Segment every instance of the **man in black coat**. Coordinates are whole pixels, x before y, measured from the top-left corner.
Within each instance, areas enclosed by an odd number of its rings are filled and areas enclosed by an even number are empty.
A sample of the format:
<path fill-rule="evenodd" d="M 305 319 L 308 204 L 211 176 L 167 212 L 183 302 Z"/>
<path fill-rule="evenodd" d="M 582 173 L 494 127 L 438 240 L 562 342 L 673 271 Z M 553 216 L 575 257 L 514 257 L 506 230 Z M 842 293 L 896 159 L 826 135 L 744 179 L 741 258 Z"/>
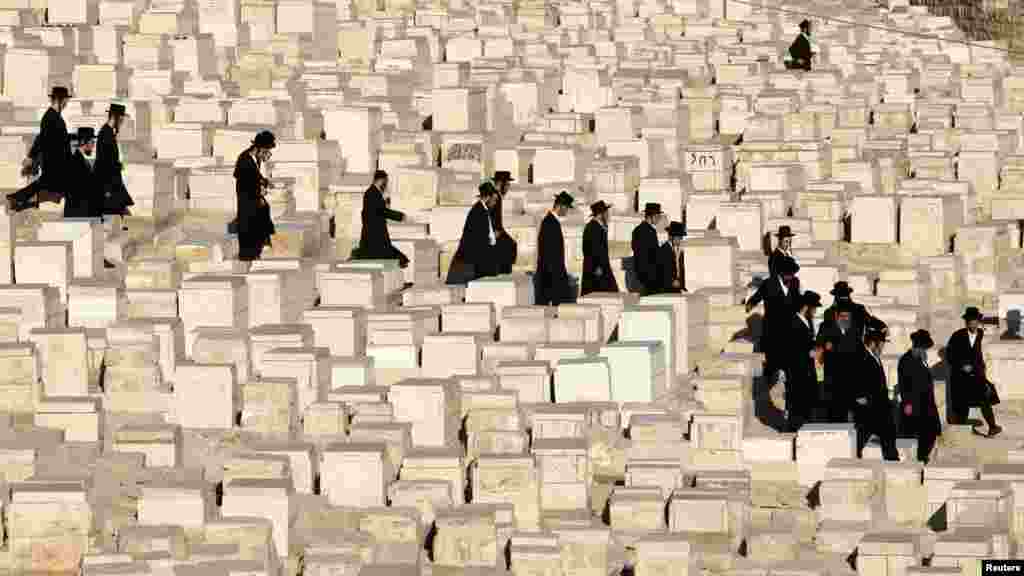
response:
<path fill-rule="evenodd" d="M 970 407 L 979 407 L 988 428 L 987 436 L 995 436 L 1003 430 L 996 422 L 992 406 L 1000 402 L 994 388 L 987 379 L 982 347 L 984 333 L 980 326 L 982 315 L 977 307 L 967 307 L 962 317 L 965 322 L 965 327 L 954 332 L 948 341 L 945 351 L 945 359 L 950 371 L 950 386 L 951 424 L 967 425 Z"/>
<path fill-rule="evenodd" d="M 69 181 L 74 182 L 75 186 L 69 186 L 64 199 L 64 218 L 87 218 L 91 216 L 92 206 L 103 201 L 94 178 L 93 168 L 95 143 L 95 130 L 90 127 L 79 127 L 74 138 L 78 146 L 73 154 L 70 170 Z"/>
<path fill-rule="evenodd" d="M 387 225 L 388 220 L 400 222 L 404 221 L 405 217 L 403 213 L 389 208 L 390 201 L 385 199 L 384 195 L 388 186 L 388 174 L 382 170 L 377 170 L 374 175 L 372 184 L 364 193 L 361 216 L 362 222 L 362 227 L 359 245 L 353 252 L 353 259 L 375 259 L 386 260 L 397 259 L 402 268 L 408 267 L 409 259 L 392 244 Z"/>
<path fill-rule="evenodd" d="M 806 291 L 800 297 L 800 308 L 791 318 L 789 335 L 786 349 L 789 354 L 786 362 L 785 397 L 788 431 L 795 432 L 812 419 L 819 395 L 819 389 L 817 379 L 815 334 L 813 323 L 816 311 L 821 305 L 821 296 L 812 291 Z"/>
<path fill-rule="evenodd" d="M 495 253 L 498 274 L 510 274 L 517 259 L 518 248 L 517 243 L 506 231 L 503 227 L 503 201 L 508 192 L 510 185 L 514 180 L 509 171 L 496 171 L 493 180 L 493 184 L 497 191 L 493 205 L 490 209 L 492 221 L 496 236 Z"/>
<path fill-rule="evenodd" d="M 45 201 L 57 201 L 66 193 L 67 179 L 70 173 L 71 154 L 69 136 L 65 122 L 61 114 L 72 96 L 67 88 L 62 86 L 54 86 L 50 94 L 50 105 L 42 118 L 39 132 L 23 164 L 22 175 L 29 178 L 40 172 L 40 176 L 27 186 L 7 196 L 8 209 L 13 212 L 35 207 Z"/>
<path fill-rule="evenodd" d="M 765 307 L 762 334 L 760 340 L 760 348 L 766 357 L 765 375 L 773 386 L 778 376 L 778 372 L 784 368 L 786 341 L 793 315 L 798 309 L 800 289 L 799 281 L 796 275 L 800 267 L 795 261 L 786 259 L 778 263 L 778 274 L 770 277 L 760 285 L 754 295 L 749 298 L 746 304 L 747 314 L 763 300 Z"/>
<path fill-rule="evenodd" d="M 644 295 L 655 294 L 660 291 L 658 262 L 658 247 L 657 226 L 663 217 L 660 203 L 646 203 L 644 210 L 644 221 L 637 225 L 632 232 L 631 243 L 633 258 L 633 269 L 636 279 L 639 284 L 639 294 Z"/>
<path fill-rule="evenodd" d="M 583 239 L 583 263 L 581 283 L 581 296 L 594 292 L 618 292 L 619 288 L 611 267 L 609 255 L 608 230 L 607 231 L 609 207 L 604 201 L 598 201 L 590 206 L 591 212 L 591 219 L 584 228 Z"/>
<path fill-rule="evenodd" d="M 814 55 L 810 42 L 811 32 L 811 24 L 808 20 L 804 20 L 799 24 L 801 32 L 793 42 L 789 48 L 786 60 L 786 67 L 789 69 L 795 69 L 809 71 L 811 70 L 811 62 Z"/>
<path fill-rule="evenodd" d="M 564 190 L 555 197 L 553 207 L 542 220 L 538 237 L 536 271 L 534 275 L 535 305 L 556 305 L 570 303 L 575 300 L 570 279 L 566 267 L 564 238 L 560 221 L 574 205 L 574 198 Z"/>
<path fill-rule="evenodd" d="M 683 243 L 686 236 L 686 228 L 681 222 L 671 222 L 667 229 L 669 239 L 659 247 L 658 258 L 658 293 L 681 293 L 686 291 L 685 282 L 685 267 L 683 249 Z"/>
<path fill-rule="evenodd" d="M 498 193 L 494 185 L 487 181 L 479 186 L 479 199 L 468 212 L 457 250 L 452 259 L 446 281 L 450 285 L 466 284 L 471 281 L 479 278 L 496 275 L 498 263 L 495 258 L 496 242 L 496 230 L 493 224 L 491 210 L 497 201 Z"/>
<path fill-rule="evenodd" d="M 267 130 L 258 134 L 249 148 L 240 154 L 235 164 L 234 175 L 236 182 L 237 210 L 237 223 L 239 247 L 239 260 L 248 261 L 259 259 L 265 246 L 270 244 L 270 240 L 275 231 L 271 217 L 269 205 L 265 195 L 269 183 L 260 171 L 260 166 L 269 159 L 276 144 L 275 136 Z"/>
<path fill-rule="evenodd" d="M 900 399 L 903 428 L 904 435 L 917 438 L 917 459 L 926 465 L 937 438 L 941 433 L 941 422 L 934 394 L 934 382 L 928 362 L 927 351 L 935 344 L 927 330 L 918 330 L 910 335 L 912 346 L 899 360 L 897 389 Z"/>
<path fill-rule="evenodd" d="M 872 435 L 877 435 L 880 441 L 884 459 L 890 461 L 898 461 L 899 457 L 895 444 L 896 428 L 893 419 L 893 413 L 888 391 L 888 384 L 881 358 L 884 345 L 888 340 L 888 327 L 879 320 L 872 318 L 865 329 L 863 343 L 856 366 L 856 378 L 850 382 L 854 385 L 852 394 L 854 418 L 857 436 L 857 457 L 861 458 L 863 449 Z"/>
<path fill-rule="evenodd" d="M 124 117 L 127 115 L 124 105 L 113 103 L 108 110 L 108 120 L 100 130 L 97 140 L 96 159 L 94 170 L 96 181 L 103 194 L 103 204 L 94 208 L 93 216 L 112 215 L 130 216 L 129 208 L 134 202 L 125 186 L 122 171 L 123 167 L 120 160 L 117 136 Z"/>
<path fill-rule="evenodd" d="M 859 355 L 862 344 L 863 332 L 855 330 L 851 317 L 853 303 L 840 299 L 830 309 L 833 313 L 833 322 L 822 322 L 817 335 L 817 345 L 824 370 L 824 380 L 822 404 L 825 409 L 827 421 L 834 423 L 848 423 L 852 400 L 850 393 L 852 389 L 851 378 L 853 373 L 851 369 Z"/>
<path fill-rule="evenodd" d="M 792 231 L 790 226 L 786 225 L 779 226 L 777 234 L 777 245 L 770 255 L 768 263 L 769 267 L 770 275 L 775 275 L 778 262 L 785 258 L 796 260 L 792 252 L 792 239 L 795 235 Z"/>
<path fill-rule="evenodd" d="M 851 295 L 853 291 L 847 282 L 840 281 L 835 283 L 830 293 L 834 298 L 833 304 L 825 310 L 823 319 L 822 326 L 833 326 L 836 321 L 837 312 L 841 306 L 847 310 L 850 329 L 855 333 L 858 341 L 863 337 L 864 328 L 870 315 L 866 307 L 852 300 Z"/>

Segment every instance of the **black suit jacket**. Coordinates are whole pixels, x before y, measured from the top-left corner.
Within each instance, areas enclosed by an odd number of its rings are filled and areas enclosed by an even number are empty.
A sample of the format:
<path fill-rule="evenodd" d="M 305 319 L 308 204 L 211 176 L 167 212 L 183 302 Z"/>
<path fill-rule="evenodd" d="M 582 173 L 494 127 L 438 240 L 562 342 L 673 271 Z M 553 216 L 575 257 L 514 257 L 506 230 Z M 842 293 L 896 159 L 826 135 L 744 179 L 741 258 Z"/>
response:
<path fill-rule="evenodd" d="M 565 262 L 565 255 L 564 238 L 560 222 L 553 214 L 548 213 L 542 221 L 538 237 L 536 271 L 534 280 L 535 286 L 535 305 L 556 305 L 570 301 L 570 284 Z"/>
<path fill-rule="evenodd" d="M 834 322 L 830 324 L 823 322 L 819 328 L 817 336 L 817 345 L 823 349 L 824 377 L 826 395 L 832 400 L 838 402 L 848 402 L 851 391 L 849 383 L 854 375 L 862 345 L 862 339 L 852 327 L 843 333 Z"/>
<path fill-rule="evenodd" d="M 812 52 L 810 43 L 806 37 L 801 32 L 790 46 L 789 53 L 794 62 L 793 67 L 807 70 L 811 70 L 811 62 Z"/>
<path fill-rule="evenodd" d="M 96 161 L 94 167 L 94 174 L 97 183 L 103 193 L 105 199 L 103 209 L 104 214 L 121 214 L 134 203 L 124 184 L 122 172 L 122 165 L 117 144 L 116 135 L 111 127 L 105 124 L 101 129 L 97 137 L 96 154 Z"/>
<path fill-rule="evenodd" d="M 585 295 L 592 292 L 618 292 L 618 286 L 610 264 L 607 228 L 595 219 L 591 219 L 584 228 L 583 239 L 583 262 L 581 284 L 581 294 Z M 596 274 L 597 269 L 601 271 L 600 275 Z"/>
<path fill-rule="evenodd" d="M 82 218 L 103 215 L 93 213 L 98 205 L 101 211 L 103 203 L 102 191 L 96 186 L 93 173 L 93 167 L 79 150 L 73 154 L 69 169 L 69 181 L 74 182 L 74 186 L 68 187 L 64 200 L 64 218 Z"/>
<path fill-rule="evenodd" d="M 800 294 L 799 279 L 795 278 L 788 292 L 784 292 L 780 284 L 780 277 L 774 276 L 763 282 L 748 302 L 751 307 L 756 306 L 763 301 L 765 305 L 764 326 L 761 338 L 761 349 L 770 354 L 775 351 L 785 348 L 785 337 L 789 329 L 791 319 L 796 312 Z"/>
<path fill-rule="evenodd" d="M 892 413 L 890 409 L 887 378 L 883 367 L 862 344 L 859 354 L 858 367 L 858 377 L 852 382 L 854 389 L 853 399 L 867 398 L 868 407 L 880 417 L 884 413 L 886 417 L 886 421 L 891 422 Z"/>
<path fill-rule="evenodd" d="M 371 185 L 364 193 L 362 212 L 361 211 L 362 228 L 358 250 L 358 257 L 362 259 L 391 259 L 395 257 L 395 251 L 391 242 L 386 220 L 401 221 L 405 218 L 401 212 L 389 209 L 381 191 L 375 186 Z"/>
<path fill-rule="evenodd" d="M 489 209 L 491 217 L 492 224 L 496 233 L 504 230 L 503 225 L 503 196 L 500 194 L 495 194 L 496 200 L 493 208 Z"/>
<path fill-rule="evenodd" d="M 496 268 L 495 251 L 490 239 L 490 219 L 489 212 L 482 203 L 478 201 L 472 207 L 467 215 L 458 247 L 450 265 L 447 283 L 452 284 L 463 284 L 475 279 L 496 274 Z"/>
<path fill-rule="evenodd" d="M 789 354 L 787 365 L 787 382 L 791 382 L 794 390 L 804 390 L 810 394 L 815 392 L 817 381 L 817 373 L 813 354 L 816 345 L 813 327 L 794 314 L 791 319 L 787 347 Z"/>
<path fill-rule="evenodd" d="M 658 263 L 658 241 L 656 229 L 647 222 L 640 222 L 632 232 L 631 243 L 633 255 L 633 265 L 637 280 L 641 283 L 645 292 L 656 293 L 660 287 L 658 284 L 659 280 Z"/>
<path fill-rule="evenodd" d="M 985 404 L 985 396 L 986 370 L 983 353 L 982 342 L 984 334 L 982 328 L 978 329 L 973 348 L 971 345 L 967 329 L 961 328 L 952 334 L 946 346 L 945 359 L 950 371 L 951 400 L 953 405 L 971 407 Z M 966 374 L 963 370 L 963 366 L 971 366 L 971 372 Z"/>
<path fill-rule="evenodd" d="M 252 238 L 254 242 L 269 239 L 274 233 L 274 227 L 271 219 L 269 207 L 263 195 L 266 179 L 262 176 L 249 148 L 240 154 L 236 161 L 234 172 L 236 184 L 237 218 L 239 235 Z"/>
<path fill-rule="evenodd" d="M 69 169 L 71 158 L 71 152 L 68 133 L 66 124 L 61 114 L 52 108 L 48 108 L 41 119 L 40 130 L 33 143 L 28 155 L 32 160 L 34 165 L 38 165 L 41 170 L 41 175 L 37 181 L 41 187 L 56 192 L 65 193 L 64 188 L 71 173 Z"/>
<path fill-rule="evenodd" d="M 905 406 L 911 406 L 912 412 L 910 416 L 903 414 L 904 431 L 909 434 L 939 434 L 941 430 L 941 421 L 936 403 L 934 392 L 934 381 L 929 367 L 909 351 L 900 358 L 898 366 L 898 385 L 897 389 L 901 399 L 901 414 Z"/>
<path fill-rule="evenodd" d="M 667 241 L 660 246 L 658 250 L 658 278 L 656 284 L 659 292 L 664 293 L 680 293 L 686 291 L 685 282 L 685 275 L 684 258 L 682 252 L 677 260 L 673 249 L 671 243 Z M 677 276 L 677 273 L 680 281 L 680 287 L 674 287 L 673 283 Z"/>

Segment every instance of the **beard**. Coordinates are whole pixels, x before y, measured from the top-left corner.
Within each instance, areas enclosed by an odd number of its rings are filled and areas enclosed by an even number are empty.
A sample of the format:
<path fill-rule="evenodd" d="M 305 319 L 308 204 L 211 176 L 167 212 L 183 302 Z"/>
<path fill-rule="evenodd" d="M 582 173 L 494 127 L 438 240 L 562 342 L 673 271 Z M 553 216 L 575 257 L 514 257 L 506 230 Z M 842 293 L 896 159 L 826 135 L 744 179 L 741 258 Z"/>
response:
<path fill-rule="evenodd" d="M 844 332 L 849 330 L 851 326 L 851 321 L 849 320 L 840 320 L 836 322 L 838 323 L 837 324 Z"/>

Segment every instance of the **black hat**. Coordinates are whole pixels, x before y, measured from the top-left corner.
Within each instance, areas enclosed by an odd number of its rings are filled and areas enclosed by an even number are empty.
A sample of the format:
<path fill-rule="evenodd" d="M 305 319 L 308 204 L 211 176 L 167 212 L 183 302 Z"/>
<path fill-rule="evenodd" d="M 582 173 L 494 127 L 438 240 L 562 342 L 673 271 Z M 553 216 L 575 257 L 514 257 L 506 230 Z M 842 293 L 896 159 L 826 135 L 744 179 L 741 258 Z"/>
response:
<path fill-rule="evenodd" d="M 808 290 L 803 293 L 800 300 L 801 306 L 820 307 L 822 303 L 821 298 L 819 294 L 813 291 Z"/>
<path fill-rule="evenodd" d="M 793 258 L 785 257 L 778 262 L 777 269 L 779 275 L 797 274 L 800 268 L 798 263 Z"/>
<path fill-rule="evenodd" d="M 51 99 L 58 98 L 63 98 L 65 99 L 73 97 L 70 92 L 66 87 L 62 86 L 55 86 L 51 89 L 50 96 Z"/>
<path fill-rule="evenodd" d="M 778 231 L 776 234 L 780 239 L 790 237 L 797 236 L 791 231 L 791 227 L 788 225 L 780 225 Z"/>
<path fill-rule="evenodd" d="M 111 103 L 108 109 L 108 114 L 117 114 L 123 116 L 128 116 L 126 111 L 126 107 L 122 104 L 115 103 Z"/>
<path fill-rule="evenodd" d="M 884 322 L 874 317 L 870 317 L 867 321 L 864 335 L 865 339 L 879 340 L 883 342 L 888 342 L 888 327 Z"/>
<path fill-rule="evenodd" d="M 600 200 L 590 205 L 592 216 L 596 216 L 606 212 L 610 209 L 611 206 L 607 204 L 602 200 Z"/>
<path fill-rule="evenodd" d="M 934 346 L 934 342 L 929 332 L 923 329 L 920 329 L 910 334 L 910 337 L 913 348 L 919 348 L 928 349 Z"/>
<path fill-rule="evenodd" d="M 495 172 L 493 180 L 495 183 L 506 182 L 512 182 L 516 181 L 512 177 L 510 171 L 501 170 Z"/>
<path fill-rule="evenodd" d="M 80 144 L 84 144 L 95 139 L 95 129 L 91 127 L 79 127 L 76 132 L 75 138 Z"/>
<path fill-rule="evenodd" d="M 553 198 L 556 204 L 572 208 L 575 202 L 574 197 L 567 193 L 569 192 L 563 190 Z"/>
<path fill-rule="evenodd" d="M 374 172 L 373 179 L 374 181 L 382 179 L 387 179 L 388 175 L 386 171 L 382 170 L 377 170 Z"/>
<path fill-rule="evenodd" d="M 490 180 L 486 180 L 480 184 L 478 188 L 479 196 L 482 197 L 488 197 L 498 193 L 492 181 Z"/>
<path fill-rule="evenodd" d="M 800 29 L 805 29 L 810 27 L 811 26 L 811 22 L 809 20 L 805 19 L 799 24 Z"/>
<path fill-rule="evenodd" d="M 834 283 L 834 287 L 830 292 L 831 295 L 838 297 L 844 297 L 848 296 L 853 293 L 852 289 L 846 281 L 839 281 Z"/>
<path fill-rule="evenodd" d="M 972 306 L 967 308 L 961 318 L 966 321 L 977 320 L 981 320 L 983 316 L 980 311 L 977 307 Z"/>
<path fill-rule="evenodd" d="M 660 203 L 646 203 L 644 209 L 644 213 L 645 217 L 647 216 L 658 215 L 662 214 L 662 208 Z"/>
<path fill-rule="evenodd" d="M 678 238 L 687 236 L 685 226 L 680 222 L 672 222 L 665 228 L 670 238 Z"/>
<path fill-rule="evenodd" d="M 257 134 L 252 143 L 257 147 L 267 149 L 272 149 L 276 147 L 276 139 L 273 133 L 265 130 Z"/>

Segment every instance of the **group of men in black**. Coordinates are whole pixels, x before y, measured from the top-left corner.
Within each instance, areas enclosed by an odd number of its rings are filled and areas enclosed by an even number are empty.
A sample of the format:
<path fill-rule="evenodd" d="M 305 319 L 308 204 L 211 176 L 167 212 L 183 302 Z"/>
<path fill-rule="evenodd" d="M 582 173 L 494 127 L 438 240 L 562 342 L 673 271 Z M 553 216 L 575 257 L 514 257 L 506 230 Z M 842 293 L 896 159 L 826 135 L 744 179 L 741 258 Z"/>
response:
<path fill-rule="evenodd" d="M 7 196 L 7 208 L 13 212 L 39 206 L 43 202 L 64 202 L 64 216 L 70 218 L 101 218 L 106 215 L 128 215 L 134 202 L 124 183 L 117 137 L 126 113 L 125 105 L 112 103 L 107 110 L 107 120 L 97 135 L 93 127 L 80 127 L 74 135 L 69 135 L 62 113 L 72 96 L 66 87 L 54 86 L 50 94 L 50 104 L 41 120 L 40 129 L 23 164 L 22 176 L 35 178 L 29 185 Z"/>
<path fill-rule="evenodd" d="M 928 361 L 928 350 L 935 345 L 928 330 L 918 330 L 910 335 L 912 346 L 898 361 L 897 402 L 891 400 L 881 355 L 888 340 L 888 326 L 851 298 L 853 291 L 847 282 L 836 282 L 831 292 L 835 302 L 826 310 L 820 326 L 815 330 L 815 316 L 822 305 L 821 296 L 812 291 L 800 291 L 799 266 L 791 252 L 792 231 L 783 225 L 778 232 L 779 245 L 770 258 L 770 274 L 746 302 L 748 312 L 763 302 L 765 311 L 759 345 L 766 358 L 764 374 L 771 384 L 784 384 L 788 430 L 795 431 L 808 422 L 847 423 L 852 417 L 857 433 L 857 453 L 858 457 L 872 435 L 878 436 L 885 460 L 899 460 L 895 440 L 900 435 L 917 439 L 917 459 L 926 463 L 942 428 L 935 397 L 933 373 Z M 946 346 L 944 359 L 949 371 L 950 424 L 967 424 L 970 408 L 979 407 L 987 426 L 986 435 L 995 436 L 1001 432 L 991 408 L 1000 401 L 992 383 L 987 379 L 982 350 L 981 312 L 969 306 L 962 317 L 966 326 L 954 332 Z"/>

